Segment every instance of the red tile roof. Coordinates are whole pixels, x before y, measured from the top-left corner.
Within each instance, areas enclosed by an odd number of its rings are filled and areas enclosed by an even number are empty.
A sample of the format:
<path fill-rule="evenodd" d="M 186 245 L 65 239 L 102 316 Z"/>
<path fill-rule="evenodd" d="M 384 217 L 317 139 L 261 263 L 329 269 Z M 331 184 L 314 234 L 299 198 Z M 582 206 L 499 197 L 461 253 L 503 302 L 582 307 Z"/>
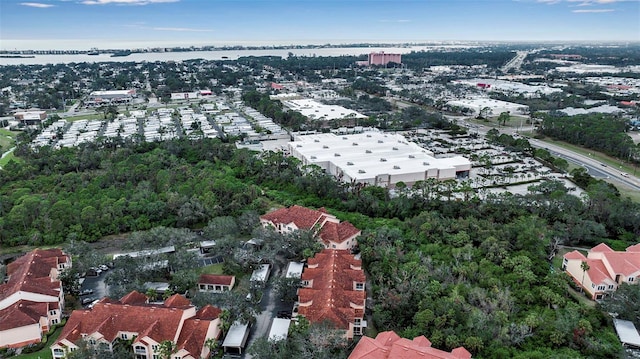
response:
<path fill-rule="evenodd" d="M 225 285 L 230 286 L 234 280 L 236 278 L 233 276 L 221 275 L 205 274 L 201 274 L 198 281 L 199 285 L 200 284 Z"/>
<path fill-rule="evenodd" d="M 262 219 L 271 222 L 276 225 L 279 224 L 288 225 L 286 224 L 294 223 L 298 229 L 310 230 L 323 217 L 325 212 L 319 211 L 296 205 L 286 208 L 282 208 L 266 214 L 260 217 Z"/>
<path fill-rule="evenodd" d="M 143 304 L 138 301 L 133 304 L 125 304 L 120 301 L 102 300 L 94 305 L 93 309 L 73 311 L 56 343 L 66 340 L 74 343 L 85 334 L 101 333 L 106 341 L 112 342 L 120 331 L 138 333 L 138 341 L 147 336 L 159 343 L 165 340 L 170 340 L 178 343 L 195 357 L 200 357 L 200 350 L 204 345 L 204 339 L 200 342 L 202 335 L 202 327 L 211 322 L 213 314 L 221 310 L 213 307 L 205 307 L 199 312 L 203 317 L 194 316 L 188 319 L 192 306 L 183 306 L 191 303 L 184 298 L 179 298 L 175 295 L 166 300 L 164 305 Z M 130 293 L 122 299 L 140 298 L 139 294 Z M 193 330 L 193 333 L 184 333 L 186 324 L 186 329 Z M 190 351 L 197 347 L 199 349 L 194 352 Z M 178 332 L 181 327 L 182 331 Z"/>
<path fill-rule="evenodd" d="M 453 349 L 451 353 L 437 349 L 431 347 L 430 341 L 423 336 L 418 337 L 413 340 L 401 338 L 393 332 L 382 332 L 374 339 L 367 337 L 362 337 L 352 352 L 348 359 L 448 359 L 470 359 L 471 355 L 465 348 L 461 347 Z"/>
<path fill-rule="evenodd" d="M 0 284 L 0 301 L 19 291 L 41 294 L 58 297 L 61 289 L 61 283 L 56 280 L 58 264 L 62 262 L 68 262 L 68 257 L 59 249 L 36 249 L 17 259 L 7 266 L 8 283 Z M 53 269 L 54 277 L 51 277 Z"/>
<path fill-rule="evenodd" d="M 207 338 L 206 336 L 212 321 L 208 321 L 197 319 L 185 319 L 179 338 L 176 342 L 176 350 L 184 349 L 190 353 L 201 353 Z"/>
<path fill-rule="evenodd" d="M 319 236 L 323 243 L 327 244 L 330 242 L 341 243 L 354 236 L 358 235 L 362 232 L 350 223 L 346 222 L 336 223 L 327 221 L 322 227 Z"/>
<path fill-rule="evenodd" d="M 26 326 L 38 323 L 42 317 L 46 318 L 49 308 L 49 303 L 43 302 L 35 302 L 24 300 L 20 300 L 15 303 L 0 311 L 0 331 Z"/>
<path fill-rule="evenodd" d="M 337 250 L 325 249 L 308 261 L 308 267 L 304 269 L 301 279 L 305 281 L 312 281 L 312 288 L 301 288 L 298 294 L 300 303 L 313 302 L 310 306 L 299 305 L 299 314 L 304 316 L 311 322 L 320 322 L 326 320 L 330 320 L 338 327 L 342 329 L 349 329 L 349 323 L 353 323 L 355 318 L 363 318 L 363 310 L 353 308 L 351 304 L 364 307 L 366 298 L 366 292 L 354 290 L 354 282 L 364 283 L 366 279 L 361 267 L 361 261 L 356 259 L 347 250 Z"/>
<path fill-rule="evenodd" d="M 601 243 L 591 249 L 590 252 L 613 252 L 613 250 L 608 246 L 604 243 Z"/>
<path fill-rule="evenodd" d="M 206 305 L 200 309 L 196 314 L 196 318 L 200 319 L 209 320 L 214 320 L 219 317 L 222 311 L 218 308 L 211 305 Z"/>
<path fill-rule="evenodd" d="M 589 267 L 587 273 L 590 279 L 593 283 L 597 285 L 605 283 L 606 279 L 614 280 L 610 276 L 602 260 L 596 259 L 587 259 L 587 263 Z"/>
<path fill-rule="evenodd" d="M 183 296 L 178 294 L 175 294 L 168 298 L 164 301 L 164 305 L 165 307 L 169 307 L 178 308 L 191 306 L 191 302 Z"/>
<path fill-rule="evenodd" d="M 148 303 L 148 299 L 149 299 L 146 295 L 141 293 L 137 291 L 132 291 L 120 299 L 120 303 L 124 304 L 135 305 L 139 305 Z"/>
<path fill-rule="evenodd" d="M 349 222 L 340 222 L 335 219 L 335 216 L 330 215 L 323 206 L 319 211 L 296 205 L 295 205 L 288 208 L 282 208 L 271 212 L 261 216 L 261 220 L 269 222 L 276 226 L 279 224 L 286 225 L 293 223 L 299 229 L 310 230 L 316 226 L 321 226 L 319 233 L 319 237 L 325 245 L 330 242 L 341 243 L 354 236 L 358 235 L 362 232 Z"/>
<path fill-rule="evenodd" d="M 567 253 L 563 256 L 565 259 L 574 260 L 581 260 L 585 261 L 587 259 L 583 254 L 576 250 L 573 251 L 568 253 Z"/>

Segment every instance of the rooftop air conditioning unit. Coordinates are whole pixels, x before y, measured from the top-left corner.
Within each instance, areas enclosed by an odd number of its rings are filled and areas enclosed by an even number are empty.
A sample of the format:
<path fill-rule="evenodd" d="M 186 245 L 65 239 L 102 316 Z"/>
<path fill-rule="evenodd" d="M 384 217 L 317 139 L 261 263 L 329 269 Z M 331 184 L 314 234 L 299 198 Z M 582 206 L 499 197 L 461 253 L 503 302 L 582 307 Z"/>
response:
<path fill-rule="evenodd" d="M 358 143 L 354 142 L 351 144 L 354 146 L 358 146 Z"/>
<path fill-rule="evenodd" d="M 428 166 L 431 164 L 428 162 L 423 162 L 423 165 Z"/>
<path fill-rule="evenodd" d="M 366 171 L 361 169 L 357 172 L 360 173 L 365 173 Z"/>
<path fill-rule="evenodd" d="M 398 148 L 396 147 L 391 148 L 394 150 L 398 150 Z"/>
<path fill-rule="evenodd" d="M 383 143 L 383 141 L 382 140 L 378 140 L 378 143 Z"/>
<path fill-rule="evenodd" d="M 354 163 L 352 162 L 347 162 L 347 165 L 350 166 L 354 165 Z"/>
<path fill-rule="evenodd" d="M 324 150 L 325 149 L 328 149 L 330 147 L 326 145 L 323 145 Z"/>
<path fill-rule="evenodd" d="M 400 166 L 396 165 L 395 164 L 393 168 L 396 169 L 400 169 Z"/>
<path fill-rule="evenodd" d="M 408 157 L 412 159 L 416 158 L 415 157 L 414 155 L 409 155 Z"/>
<path fill-rule="evenodd" d="M 369 150 L 364 151 L 368 154 L 373 153 L 371 152 L 373 151 Z"/>
<path fill-rule="evenodd" d="M 339 157 L 342 156 L 338 153 L 335 153 L 334 155 L 335 157 Z"/>
<path fill-rule="evenodd" d="M 381 163 L 382 162 L 386 162 L 387 161 L 386 158 L 380 158 Z"/>

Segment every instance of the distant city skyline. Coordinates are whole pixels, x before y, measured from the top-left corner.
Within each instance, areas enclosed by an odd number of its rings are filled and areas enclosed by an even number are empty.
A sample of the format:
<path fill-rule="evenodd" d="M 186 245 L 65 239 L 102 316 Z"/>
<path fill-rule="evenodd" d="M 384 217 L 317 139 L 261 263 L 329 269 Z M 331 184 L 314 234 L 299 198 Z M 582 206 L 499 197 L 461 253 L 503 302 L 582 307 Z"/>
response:
<path fill-rule="evenodd" d="M 0 49 L 5 50 L 85 50 L 91 48 L 124 48 L 255 45 L 284 45 L 368 43 L 394 43 L 444 41 L 566 42 L 640 42 L 640 0 L 352 0 L 241 0 L 229 1 L 207 0 L 1 0 L 0 5 Z"/>

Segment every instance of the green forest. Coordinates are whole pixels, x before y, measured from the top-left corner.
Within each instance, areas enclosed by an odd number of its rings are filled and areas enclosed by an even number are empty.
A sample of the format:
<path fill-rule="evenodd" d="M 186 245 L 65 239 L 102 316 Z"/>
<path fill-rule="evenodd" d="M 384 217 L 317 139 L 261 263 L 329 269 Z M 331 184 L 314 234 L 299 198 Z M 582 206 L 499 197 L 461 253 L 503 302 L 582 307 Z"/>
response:
<path fill-rule="evenodd" d="M 323 207 L 364 231 L 359 241 L 364 265 L 372 284 L 374 324 L 377 330 L 394 330 L 408 337 L 426 335 L 436 347 L 449 350 L 462 344 L 478 358 L 521 358 L 578 357 L 617 358 L 623 353 L 608 316 L 572 297 L 566 275 L 553 270 L 549 262 L 561 243 L 587 247 L 604 241 L 617 250 L 636 243 L 640 232 L 639 205 L 622 196 L 613 188 L 599 181 L 586 182 L 588 198 L 584 201 L 573 195 L 558 181 L 533 185 L 527 195 L 488 195 L 483 201 L 466 185 L 453 181 L 427 181 L 415 183 L 412 191 L 400 185 L 397 197 L 382 188 L 339 183 L 316 167 L 302 167 L 296 159 L 272 152 L 257 154 L 220 141 L 179 139 L 160 143 L 103 142 L 62 149 L 19 147 L 22 163 L 11 162 L 0 173 L 0 240 L 3 247 L 26 244 L 35 246 L 56 244 L 74 240 L 96 241 L 104 236 L 159 227 L 203 228 L 214 217 L 227 216 L 239 217 L 248 212 L 264 213 L 272 207 L 296 204 L 316 208 Z M 465 192 L 462 200 L 451 200 L 455 192 Z"/>

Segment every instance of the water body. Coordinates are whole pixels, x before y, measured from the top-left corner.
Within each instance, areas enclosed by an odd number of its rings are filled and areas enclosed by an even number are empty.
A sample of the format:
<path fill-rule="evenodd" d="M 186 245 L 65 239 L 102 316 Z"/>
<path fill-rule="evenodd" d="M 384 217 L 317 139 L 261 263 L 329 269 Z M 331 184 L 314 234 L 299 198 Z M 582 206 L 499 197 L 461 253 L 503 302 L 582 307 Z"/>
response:
<path fill-rule="evenodd" d="M 290 52 L 296 56 L 312 57 L 316 56 L 320 57 L 343 56 L 357 56 L 379 51 L 404 54 L 414 51 L 424 51 L 445 49 L 466 48 L 471 47 L 464 45 L 440 45 L 436 46 L 381 47 L 351 47 L 329 48 L 289 49 L 232 50 L 175 52 L 153 53 L 133 53 L 129 56 L 119 57 L 111 57 L 111 54 L 89 55 L 84 54 L 70 55 L 37 55 L 33 58 L 0 58 L 0 65 L 36 65 L 68 63 L 79 63 L 86 62 L 90 63 L 107 62 L 150 62 L 181 61 L 194 59 L 215 60 L 236 60 L 240 57 L 253 56 L 278 56 L 286 58 Z"/>

